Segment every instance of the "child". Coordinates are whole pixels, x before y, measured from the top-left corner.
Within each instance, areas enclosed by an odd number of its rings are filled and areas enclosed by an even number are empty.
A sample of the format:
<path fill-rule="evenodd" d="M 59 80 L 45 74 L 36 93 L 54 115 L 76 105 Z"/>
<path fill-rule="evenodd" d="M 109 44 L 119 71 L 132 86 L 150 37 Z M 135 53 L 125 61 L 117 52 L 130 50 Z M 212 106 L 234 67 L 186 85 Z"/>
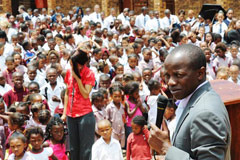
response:
<path fill-rule="evenodd" d="M 63 89 L 61 92 L 61 104 L 60 102 L 59 106 L 57 106 L 54 112 L 54 115 L 57 116 L 61 117 L 63 113 L 64 105 L 64 98 L 66 90 L 67 89 Z"/>
<path fill-rule="evenodd" d="M 213 70 L 213 65 L 212 67 L 213 63 L 211 60 L 211 50 L 209 48 L 205 48 L 204 50 L 203 48 L 203 51 L 205 55 L 207 64 L 206 67 L 207 76 L 208 80 L 212 80 L 215 79 L 216 75 L 215 77 L 215 74 Z"/>
<path fill-rule="evenodd" d="M 35 160 L 39 159 L 44 160 L 48 160 L 50 158 L 54 159 L 52 160 L 57 160 L 57 159 L 53 152 L 53 149 L 49 147 L 44 147 L 43 149 L 42 143 L 43 145 L 44 138 L 44 134 L 41 128 L 37 127 L 32 127 L 34 128 L 29 128 L 26 132 L 26 137 L 29 144 L 31 144 L 31 148 L 29 148 L 29 152 L 30 156 L 32 156 Z"/>
<path fill-rule="evenodd" d="M 114 67 L 116 75 L 123 74 L 124 72 L 124 66 L 122 64 L 118 63 L 114 65 Z"/>
<path fill-rule="evenodd" d="M 112 96 L 112 102 L 107 106 L 106 110 L 109 121 L 112 123 L 112 130 L 113 128 L 112 134 L 113 138 L 118 139 L 116 140 L 120 141 L 121 146 L 124 147 L 125 143 L 125 130 L 124 126 L 125 122 L 125 116 L 124 107 L 121 102 L 122 98 L 122 90 L 118 87 L 116 87 L 112 89 L 112 93 L 111 98 Z"/>
<path fill-rule="evenodd" d="M 105 109 L 108 104 L 109 104 L 109 100 L 108 93 L 107 89 L 103 88 L 99 88 L 99 90 L 98 91 L 103 94 L 104 100 L 103 104 L 104 102 L 104 107 Z"/>
<path fill-rule="evenodd" d="M 213 31 L 211 32 L 216 33 L 220 34 L 223 39 L 224 35 L 224 34 L 227 29 L 228 29 L 227 25 L 223 22 L 224 18 L 224 13 L 222 11 L 219 11 L 218 15 L 217 13 L 217 19 L 218 21 L 214 24 L 212 28 L 213 28 Z"/>
<path fill-rule="evenodd" d="M 152 70 L 154 68 L 152 58 L 152 51 L 148 48 L 144 48 L 142 52 L 143 54 L 143 60 L 139 62 L 139 67 L 140 71 L 143 71 L 144 68 L 148 68 Z"/>
<path fill-rule="evenodd" d="M 7 56 L 9 57 L 6 57 L 5 65 L 7 66 L 7 69 L 2 72 L 4 73 L 2 73 L 5 78 L 6 82 L 7 83 L 11 86 L 14 87 L 13 78 L 13 74 L 15 71 L 14 58 L 11 56 Z"/>
<path fill-rule="evenodd" d="M 240 85 L 240 81 L 238 77 L 239 73 L 239 69 L 237 65 L 232 65 L 229 70 L 229 74 L 230 76 L 228 80 L 228 81 L 233 82 Z"/>
<path fill-rule="evenodd" d="M 142 159 L 151 160 L 152 158 L 150 150 L 150 147 L 148 143 L 149 133 L 149 131 L 144 127 L 147 123 L 144 117 L 142 116 L 138 116 L 134 117 L 131 123 L 133 133 L 130 134 L 127 140 L 127 160 L 138 160 Z"/>
<path fill-rule="evenodd" d="M 236 59 L 239 59 L 239 55 L 238 54 L 239 50 L 239 46 L 235 44 L 232 44 L 230 47 L 230 54 L 232 54 L 228 56 L 230 57 L 232 61 Z"/>
<path fill-rule="evenodd" d="M 165 110 L 164 117 L 167 121 L 168 128 L 170 133 L 170 140 L 172 140 L 172 137 L 175 130 L 176 124 L 176 117 L 175 113 L 177 108 L 177 106 L 174 101 L 173 99 L 169 99 L 168 104 L 167 102 L 167 106 Z"/>
<path fill-rule="evenodd" d="M 58 159 L 59 160 L 68 160 L 68 158 L 66 154 L 65 141 L 66 135 L 64 126 L 64 122 L 59 118 L 57 117 L 53 117 L 49 122 L 47 125 L 46 130 L 46 140 L 44 144 L 47 145 L 52 148 L 55 155 Z"/>
<path fill-rule="evenodd" d="M 213 60 L 213 69 L 215 73 L 217 73 L 215 72 L 219 69 L 218 68 L 222 66 L 229 67 L 231 66 L 231 62 L 230 58 L 225 56 L 226 50 L 227 52 L 227 47 L 224 43 L 220 42 L 220 44 L 219 42 L 215 48 L 215 52 L 217 53 L 217 57 Z"/>
<path fill-rule="evenodd" d="M 43 87 L 47 83 L 45 79 L 38 75 L 37 74 L 37 69 L 36 67 L 32 65 L 28 65 L 27 70 L 27 75 L 24 76 L 24 85 L 25 87 L 28 86 L 29 83 L 34 81 L 38 83 L 41 89 L 42 86 Z"/>
<path fill-rule="evenodd" d="M 14 133 L 13 133 L 9 140 L 10 146 L 10 147 L 13 152 L 8 158 L 8 160 L 34 160 L 33 156 L 32 158 L 31 156 L 27 151 L 26 153 L 27 144 L 27 140 L 25 136 L 21 133 L 20 132 L 16 132 Z"/>
<path fill-rule="evenodd" d="M 101 138 L 99 139 L 93 144 L 92 149 L 92 160 L 113 160 L 123 160 L 123 157 L 121 147 L 118 141 L 112 137 L 112 133 L 113 129 L 112 130 L 111 123 L 107 120 L 101 120 L 97 125 L 98 131 L 101 136 Z"/>
<path fill-rule="evenodd" d="M 16 71 L 21 72 L 23 74 L 27 72 L 27 68 L 23 65 L 22 64 L 22 58 L 20 54 L 21 53 L 16 52 L 15 51 L 12 55 L 14 59 L 14 62 Z"/>
<path fill-rule="evenodd" d="M 157 100 L 158 96 L 161 92 L 161 86 L 160 82 L 154 80 L 150 80 L 148 84 L 148 87 L 150 91 L 150 96 L 146 97 L 145 102 L 148 106 L 149 107 L 148 110 L 149 108 L 148 115 L 148 122 L 151 123 L 155 124 L 156 123 L 157 113 Z"/>
<path fill-rule="evenodd" d="M 96 122 L 96 124 L 100 121 L 100 120 L 107 119 L 107 114 L 104 108 L 104 98 L 103 93 L 102 93 L 98 91 L 96 92 L 94 92 L 91 97 L 92 103 L 92 107 Z M 100 137 L 97 131 L 98 131 L 97 129 L 97 125 L 96 125 L 95 130 L 95 139 L 96 141 Z"/>
<path fill-rule="evenodd" d="M 6 81 L 5 82 L 5 78 L 2 73 L 1 71 L 0 73 L 0 95 L 2 96 L 7 92 L 11 90 L 12 90 L 12 88 L 9 84 L 5 83 Z"/>
<path fill-rule="evenodd" d="M 41 88 L 41 94 L 46 98 L 48 102 L 48 106 L 50 107 L 51 115 L 53 115 L 56 108 L 60 103 L 61 102 L 60 95 L 62 90 L 65 89 L 65 85 L 61 83 L 57 83 L 57 70 L 54 68 L 49 68 L 47 71 L 47 78 L 49 81 L 46 85 Z"/>
<path fill-rule="evenodd" d="M 142 116 L 145 111 L 145 110 L 142 105 L 142 103 L 140 99 L 139 92 L 139 84 L 136 82 L 132 81 L 132 82 L 127 83 L 125 87 L 124 86 L 124 91 L 125 95 L 130 96 L 127 99 L 127 103 L 126 110 L 127 114 L 126 133 L 126 139 L 131 132 L 132 132 L 131 123 L 132 119 L 136 116 L 138 115 Z"/>
<path fill-rule="evenodd" d="M 23 74 L 19 72 L 14 72 L 13 74 L 13 78 L 14 88 L 3 95 L 4 101 L 8 108 L 13 102 L 20 102 L 22 101 L 24 96 L 28 94 L 26 89 L 23 86 Z"/>
<path fill-rule="evenodd" d="M 102 74 L 99 79 L 99 88 L 103 88 L 108 89 L 109 88 L 111 84 L 111 80 L 109 75 L 107 74 Z"/>
<path fill-rule="evenodd" d="M 93 56 L 91 59 L 90 64 L 91 67 L 94 66 L 94 63 L 98 63 L 100 60 L 102 56 L 102 52 L 101 49 L 97 48 L 96 47 L 93 51 L 92 57 Z"/>
<path fill-rule="evenodd" d="M 38 114 L 39 116 L 39 111 L 43 109 L 43 104 L 38 102 L 35 102 L 35 103 L 31 105 L 31 111 L 32 115 L 28 121 L 26 126 L 25 128 L 27 129 L 33 127 L 41 127 L 42 130 L 45 131 L 46 126 L 41 125 L 40 121 L 39 123 L 39 118 Z"/>
<path fill-rule="evenodd" d="M 137 55 L 135 54 L 130 54 L 128 57 L 128 64 L 124 69 L 124 74 L 127 73 L 131 73 L 131 74 L 135 72 L 140 72 L 139 68 L 137 67 L 138 59 Z"/>
<path fill-rule="evenodd" d="M 222 67 L 220 68 L 219 68 L 216 75 L 216 79 L 227 80 L 228 80 L 229 76 L 229 72 L 227 67 Z"/>

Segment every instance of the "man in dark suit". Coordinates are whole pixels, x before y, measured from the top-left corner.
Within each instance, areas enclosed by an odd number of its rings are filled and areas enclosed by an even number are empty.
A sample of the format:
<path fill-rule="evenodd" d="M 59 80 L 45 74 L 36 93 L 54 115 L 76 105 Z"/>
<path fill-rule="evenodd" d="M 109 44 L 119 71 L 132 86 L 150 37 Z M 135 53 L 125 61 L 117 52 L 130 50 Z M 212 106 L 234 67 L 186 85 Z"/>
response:
<path fill-rule="evenodd" d="M 193 45 L 187 44 L 175 48 L 167 57 L 164 63 L 165 73 L 165 78 L 171 92 L 176 99 L 181 100 L 176 113 L 176 128 L 171 142 L 169 136 L 169 132 L 164 122 L 161 130 L 154 125 L 150 125 L 152 126 L 149 142 L 150 146 L 155 150 L 165 156 L 165 160 L 187 160 L 191 159 L 208 160 L 226 160 L 230 159 L 230 152 L 231 132 L 230 123 L 227 111 L 222 101 L 206 80 L 206 60 L 203 52 L 200 48 Z"/>

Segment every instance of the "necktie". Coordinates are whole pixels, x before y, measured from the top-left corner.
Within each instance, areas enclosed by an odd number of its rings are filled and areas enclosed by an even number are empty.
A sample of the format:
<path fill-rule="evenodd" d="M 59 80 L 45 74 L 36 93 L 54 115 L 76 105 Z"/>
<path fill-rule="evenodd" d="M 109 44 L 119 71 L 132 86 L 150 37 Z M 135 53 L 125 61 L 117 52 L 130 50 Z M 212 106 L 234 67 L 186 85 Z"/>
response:
<path fill-rule="evenodd" d="M 159 19 L 157 19 L 158 25 L 158 30 L 160 27 L 160 23 Z"/>
<path fill-rule="evenodd" d="M 222 23 L 220 24 L 219 33 L 222 33 Z"/>
<path fill-rule="evenodd" d="M 169 17 L 169 25 L 171 25 L 171 19 Z"/>
<path fill-rule="evenodd" d="M 146 23 L 146 16 L 144 16 L 144 26 Z"/>
<path fill-rule="evenodd" d="M 97 12 L 97 19 L 99 19 L 99 14 Z"/>

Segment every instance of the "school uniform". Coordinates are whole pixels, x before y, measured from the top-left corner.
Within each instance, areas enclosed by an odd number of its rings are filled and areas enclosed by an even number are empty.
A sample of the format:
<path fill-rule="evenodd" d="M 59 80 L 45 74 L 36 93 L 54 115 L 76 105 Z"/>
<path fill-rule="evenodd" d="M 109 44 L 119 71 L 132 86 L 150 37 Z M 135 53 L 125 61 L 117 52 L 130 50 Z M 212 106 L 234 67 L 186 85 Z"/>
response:
<path fill-rule="evenodd" d="M 223 38 L 224 38 L 224 34 L 227 29 L 228 29 L 227 25 L 223 22 L 219 23 L 216 23 L 214 24 L 212 30 L 213 28 L 212 32 L 215 33 L 217 33 L 221 35 L 222 37 Z"/>
<path fill-rule="evenodd" d="M 25 95 L 26 96 L 28 94 L 27 90 L 24 88 L 18 89 L 14 87 L 12 90 L 10 90 L 3 95 L 3 97 L 4 101 L 8 108 L 9 107 L 10 107 L 11 104 L 15 102 L 22 102 L 22 101 Z"/>
<path fill-rule="evenodd" d="M 15 71 L 15 69 L 11 71 L 7 69 L 4 71 L 2 72 L 4 73 L 2 73 L 5 79 L 6 83 L 13 87 L 14 87 L 14 84 L 12 80 L 12 76 Z"/>
<path fill-rule="evenodd" d="M 114 138 L 120 141 L 122 148 L 125 144 L 125 130 L 124 126 L 125 120 L 125 113 L 123 105 L 121 104 L 119 109 L 115 106 L 113 102 L 112 102 L 107 106 L 106 110 L 109 121 L 112 123 L 112 134 L 113 138 Z"/>
<path fill-rule="evenodd" d="M 12 90 L 12 87 L 8 84 L 6 82 L 4 86 L 0 85 L 0 95 L 2 96 L 9 91 Z"/>
<path fill-rule="evenodd" d="M 139 68 L 141 72 L 141 74 L 144 68 L 148 68 L 152 70 L 154 68 L 153 63 L 152 59 L 151 61 L 150 59 L 149 62 L 147 62 L 144 60 L 143 60 L 139 62 Z"/>
<path fill-rule="evenodd" d="M 102 137 L 94 143 L 92 147 L 92 160 L 123 160 L 123 157 L 121 147 L 118 140 L 115 139 L 111 137 L 110 143 L 108 144 L 106 143 Z"/>
<path fill-rule="evenodd" d="M 40 90 L 40 93 L 47 99 L 50 111 L 51 111 L 51 115 L 53 115 L 56 108 L 60 103 L 61 102 L 56 102 L 52 101 L 52 97 L 55 96 L 57 96 L 60 100 L 61 98 L 61 92 L 64 88 L 65 90 L 65 85 L 61 83 L 57 83 L 57 84 L 53 90 L 50 84 L 51 83 L 47 83 L 47 84 L 43 86 Z"/>
<path fill-rule="evenodd" d="M 144 30 L 147 22 L 150 18 L 147 14 L 145 15 L 141 14 L 136 17 L 135 26 L 136 26 L 140 28 L 144 28 Z"/>
<path fill-rule="evenodd" d="M 104 19 L 103 29 L 104 28 L 108 28 L 106 29 L 110 30 L 110 25 L 115 23 L 114 22 L 115 20 L 117 18 L 111 15 L 110 15 Z"/>
<path fill-rule="evenodd" d="M 231 59 L 228 57 L 222 58 L 218 56 L 213 60 L 213 66 L 212 64 L 214 72 L 216 73 L 219 67 L 230 67 L 231 65 Z"/>
<path fill-rule="evenodd" d="M 34 80 L 30 80 L 28 76 L 28 75 L 25 74 L 24 77 L 24 86 L 27 87 L 30 82 L 37 82 L 38 83 L 40 88 L 41 88 L 45 85 L 46 85 L 47 82 L 46 81 L 44 78 L 38 75 L 37 74 Z"/>
<path fill-rule="evenodd" d="M 146 23 L 145 30 L 147 31 L 149 31 L 153 30 L 154 31 L 158 31 L 158 20 L 157 22 L 156 18 L 151 18 L 153 19 L 149 19 Z"/>
<path fill-rule="evenodd" d="M 139 67 L 136 66 L 135 69 L 132 69 L 129 65 L 128 63 L 125 67 L 124 65 L 124 74 L 127 73 L 133 74 L 135 72 L 139 72 L 141 74 Z"/>

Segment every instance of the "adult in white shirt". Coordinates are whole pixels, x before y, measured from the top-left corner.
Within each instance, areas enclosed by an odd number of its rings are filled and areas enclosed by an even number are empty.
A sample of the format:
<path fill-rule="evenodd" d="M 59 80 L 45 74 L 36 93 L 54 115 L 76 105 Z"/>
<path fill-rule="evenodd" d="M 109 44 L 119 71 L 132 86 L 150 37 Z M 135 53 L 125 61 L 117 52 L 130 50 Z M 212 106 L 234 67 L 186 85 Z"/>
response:
<path fill-rule="evenodd" d="M 145 30 L 148 31 L 155 30 L 153 31 L 158 31 L 158 22 L 154 16 L 154 12 L 152 11 L 150 11 L 149 14 L 150 18 L 146 23 Z"/>
<path fill-rule="evenodd" d="M 40 16 L 41 21 L 42 20 L 47 18 L 51 18 L 51 16 L 47 14 L 47 12 L 46 8 L 42 8 L 42 14 Z"/>
<path fill-rule="evenodd" d="M 110 14 L 107 18 L 104 19 L 104 23 L 103 28 L 107 28 L 109 31 L 111 29 L 110 26 L 111 25 L 115 24 L 114 23 L 115 18 L 116 20 L 116 11 L 113 7 L 112 9 L 111 7 Z"/>
<path fill-rule="evenodd" d="M 165 15 L 165 16 L 162 20 L 163 27 L 161 28 L 170 28 L 171 29 L 173 24 L 177 23 L 178 25 L 179 21 L 179 20 L 177 16 L 176 15 L 172 15 L 170 10 L 168 9 L 166 9 L 164 13 Z"/>
<path fill-rule="evenodd" d="M 96 23 L 99 22 L 102 24 L 103 23 L 102 20 L 100 10 L 100 6 L 99 5 L 95 5 L 94 8 L 94 12 L 90 14 L 90 18 L 92 21 Z"/>
<path fill-rule="evenodd" d="M 217 23 L 214 24 L 212 30 L 213 28 L 213 33 L 217 33 L 221 35 L 223 39 L 225 31 L 228 29 L 227 25 L 223 22 L 224 18 L 224 13 L 223 12 L 219 12 L 217 16 L 217 21 L 218 19 Z"/>
<path fill-rule="evenodd" d="M 28 13 L 27 13 L 25 8 L 24 5 L 20 5 L 18 9 L 19 13 L 22 14 L 23 17 L 25 21 L 28 20 L 30 20 L 30 17 Z"/>
<path fill-rule="evenodd" d="M 129 8 L 124 8 L 123 12 L 122 13 L 118 15 L 117 19 L 120 19 L 121 20 L 123 25 L 130 25 L 129 22 L 130 19 L 128 15 L 129 15 Z"/>
<path fill-rule="evenodd" d="M 6 31 L 0 31 L 0 42 L 4 43 L 4 50 L 2 55 L 6 58 L 7 56 L 11 56 L 14 50 L 12 45 L 7 42 L 7 36 L 5 32 Z"/>
<path fill-rule="evenodd" d="M 90 15 L 90 8 L 86 8 L 85 13 L 82 19 L 82 23 L 83 25 L 86 21 L 90 21 L 91 20 Z"/>
<path fill-rule="evenodd" d="M 139 27 L 140 28 L 144 28 L 144 30 L 147 22 L 150 18 L 147 14 L 148 12 L 148 8 L 146 7 L 142 7 L 141 10 L 142 13 L 136 17 L 135 26 Z"/>
<path fill-rule="evenodd" d="M 7 36 L 8 41 L 11 42 L 11 39 L 12 35 L 17 34 L 17 30 L 13 28 L 10 28 L 10 22 L 9 24 L 8 20 L 4 20 L 0 21 L 0 28 L 3 32 L 4 30 Z"/>
<path fill-rule="evenodd" d="M 162 19 L 160 17 L 160 16 L 158 11 L 155 11 L 154 14 L 157 25 L 157 30 L 161 29 L 165 29 L 163 28 Z"/>

